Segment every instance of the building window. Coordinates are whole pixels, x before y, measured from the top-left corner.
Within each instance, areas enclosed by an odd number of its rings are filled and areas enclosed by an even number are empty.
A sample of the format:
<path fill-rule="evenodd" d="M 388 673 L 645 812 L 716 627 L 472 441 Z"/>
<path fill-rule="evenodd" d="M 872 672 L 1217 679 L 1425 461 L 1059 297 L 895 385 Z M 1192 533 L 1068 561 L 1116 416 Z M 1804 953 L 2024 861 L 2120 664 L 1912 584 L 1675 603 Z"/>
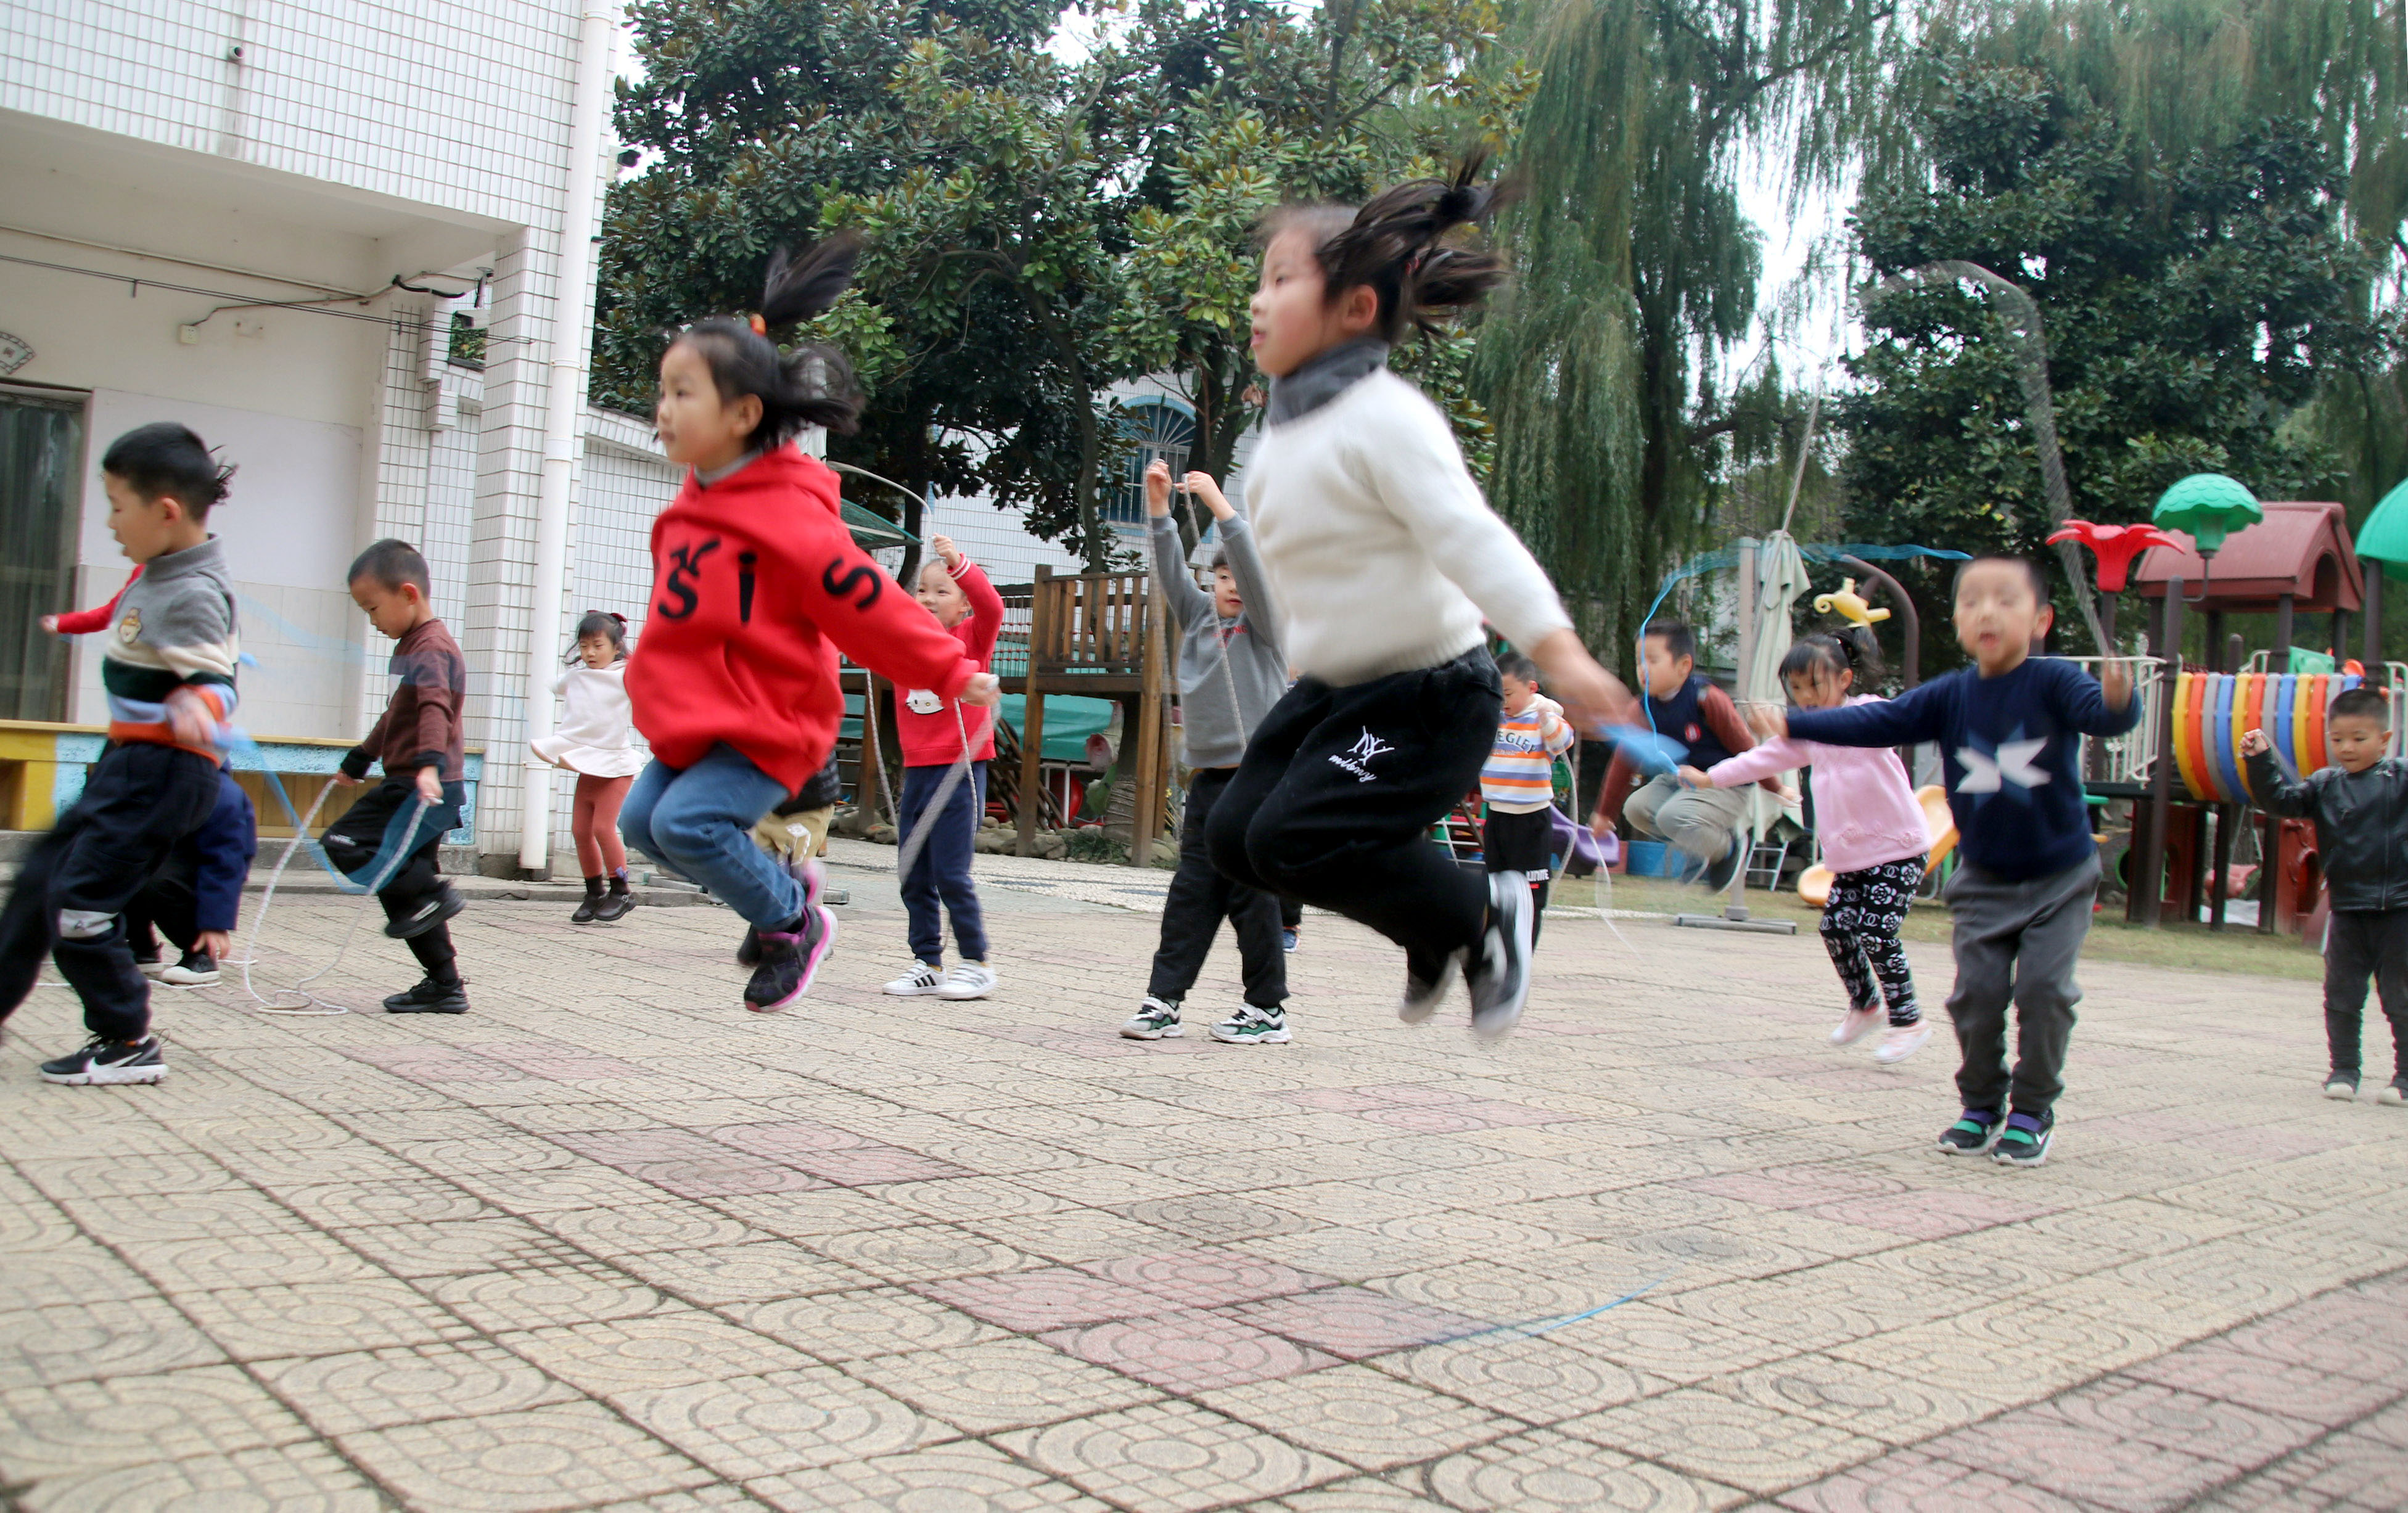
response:
<path fill-rule="evenodd" d="M 1106 511 L 1107 521 L 1140 527 L 1146 520 L 1142 478 L 1146 470 L 1156 458 L 1166 462 L 1175 480 L 1186 471 L 1197 427 L 1192 411 L 1183 404 L 1165 396 L 1148 396 L 1123 404 L 1121 424 L 1133 448 L 1126 464 L 1122 486 Z"/>
<path fill-rule="evenodd" d="M 65 718 L 69 643 L 41 629 L 41 617 L 73 608 L 75 554 L 79 536 L 83 418 L 82 401 L 0 392 L 0 719 L 56 721 Z"/>

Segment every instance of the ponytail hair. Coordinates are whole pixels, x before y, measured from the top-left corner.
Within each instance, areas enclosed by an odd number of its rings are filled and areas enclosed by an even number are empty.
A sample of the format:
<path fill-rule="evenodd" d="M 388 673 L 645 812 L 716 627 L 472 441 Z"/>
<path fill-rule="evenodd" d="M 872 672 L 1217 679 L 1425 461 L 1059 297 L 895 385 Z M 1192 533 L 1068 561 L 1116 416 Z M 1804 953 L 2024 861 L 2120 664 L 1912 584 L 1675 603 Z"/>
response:
<path fill-rule="evenodd" d="M 721 317 L 699 321 L 680 333 L 676 340 L 692 344 L 709 364 L 722 399 L 729 402 L 750 394 L 762 402 L 762 420 L 747 439 L 748 450 L 767 450 L 813 424 L 844 434 L 854 432 L 862 406 L 851 365 L 841 350 L 811 343 L 783 351 L 767 336 L 767 331 L 817 316 L 832 307 L 849 285 L 862 244 L 856 235 L 842 231 L 792 255 L 781 246 L 771 254 L 760 312 L 749 320 Z"/>
<path fill-rule="evenodd" d="M 1290 230 L 1301 230 L 1313 239 L 1315 258 L 1325 277 L 1325 300 L 1333 305 L 1354 286 L 1370 287 L 1379 299 L 1373 334 L 1393 345 L 1411 329 L 1435 335 L 1441 321 L 1453 311 L 1475 305 L 1506 276 L 1505 263 L 1489 250 L 1445 241 L 1457 227 L 1482 223 L 1512 196 L 1510 185 L 1475 182 L 1487 155 L 1477 150 L 1467 157 L 1452 179 L 1418 179 L 1387 190 L 1356 211 L 1331 205 L 1296 205 L 1274 211 L 1262 225 L 1265 243 Z"/>
<path fill-rule="evenodd" d="M 615 652 L 614 661 L 624 661 L 628 655 L 625 644 L 625 621 L 624 616 L 613 612 L 589 610 L 578 621 L 570 648 L 564 660 L 566 664 L 574 665 L 581 659 L 580 645 L 588 637 L 602 637 L 611 642 Z"/>
<path fill-rule="evenodd" d="M 1836 630 L 1818 631 L 1798 639 L 1784 655 L 1777 670 L 1782 678 L 1846 671 L 1853 673 L 1859 686 L 1881 675 L 1883 668 L 1877 641 L 1869 628 L 1854 624 Z"/>

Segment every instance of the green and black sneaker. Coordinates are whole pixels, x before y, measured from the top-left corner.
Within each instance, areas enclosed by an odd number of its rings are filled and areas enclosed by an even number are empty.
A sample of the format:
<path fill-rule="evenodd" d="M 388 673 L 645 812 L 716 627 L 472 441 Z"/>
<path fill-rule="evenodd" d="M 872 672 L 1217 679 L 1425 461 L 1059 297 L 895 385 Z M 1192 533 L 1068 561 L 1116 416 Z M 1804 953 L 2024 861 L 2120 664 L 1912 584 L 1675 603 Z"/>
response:
<path fill-rule="evenodd" d="M 1989 1152 L 2000 1141 L 2001 1126 L 2000 1117 L 1994 1109 L 1964 1109 L 1958 1120 L 1942 1132 L 1938 1140 L 1939 1149 L 1944 1153 L 1954 1155 L 1978 1155 Z"/>
<path fill-rule="evenodd" d="M 1991 1153 L 1993 1161 L 2002 1165 L 2037 1166 L 2045 1161 L 2052 1142 L 2053 1116 L 2034 1116 L 2017 1112 L 2010 1115 Z"/>

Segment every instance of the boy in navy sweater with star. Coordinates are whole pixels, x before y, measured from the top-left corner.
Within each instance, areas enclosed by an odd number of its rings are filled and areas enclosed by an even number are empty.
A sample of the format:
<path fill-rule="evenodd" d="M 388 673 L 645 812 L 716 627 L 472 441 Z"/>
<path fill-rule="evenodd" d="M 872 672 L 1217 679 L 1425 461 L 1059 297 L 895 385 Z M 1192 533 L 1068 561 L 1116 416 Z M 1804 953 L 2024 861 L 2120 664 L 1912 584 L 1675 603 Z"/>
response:
<path fill-rule="evenodd" d="M 2130 731 L 2140 718 L 2128 669 L 2112 663 L 2096 681 L 2071 663 L 2029 653 L 2054 622 L 2040 571 L 2023 558 L 1985 557 L 1966 564 L 1956 578 L 1954 620 L 1958 640 L 1976 665 L 1928 682 L 1895 700 L 1821 710 L 1764 708 L 1751 715 L 1758 732 L 1842 746 L 1885 747 L 1940 741 L 1962 863 L 1944 893 L 1953 916 L 1956 978 L 1947 1005 L 1963 1051 L 1957 1083 L 1965 1110 L 1938 1141 L 1946 1154 L 1988 1154 L 2004 1165 L 2038 1165 L 2049 1150 L 2062 1067 L 2080 992 L 2073 976 L 2100 872 L 2078 764 L 2078 735 L 2111 737 Z M 2017 1055 L 2011 1074 L 2006 1058 L 2006 1015 L 2011 999 L 2017 1014 Z"/>

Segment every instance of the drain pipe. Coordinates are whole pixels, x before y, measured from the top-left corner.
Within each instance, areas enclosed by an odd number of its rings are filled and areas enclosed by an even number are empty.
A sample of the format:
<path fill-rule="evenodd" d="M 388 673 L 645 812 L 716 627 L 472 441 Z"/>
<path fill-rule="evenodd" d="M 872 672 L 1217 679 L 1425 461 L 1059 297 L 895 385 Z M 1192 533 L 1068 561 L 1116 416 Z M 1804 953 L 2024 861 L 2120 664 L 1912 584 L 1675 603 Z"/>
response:
<path fill-rule="evenodd" d="M 532 741 L 554 729 L 551 684 L 565 592 L 568 520 L 580 424 L 585 404 L 595 278 L 595 244 L 602 187 L 602 159 L 617 8 L 611 0 L 583 0 L 572 97 L 556 301 L 554 306 L 531 593 L 531 614 L 522 676 L 526 714 L 524 736 Z M 538 875 L 548 868 L 553 768 L 525 757 L 519 866 Z"/>

